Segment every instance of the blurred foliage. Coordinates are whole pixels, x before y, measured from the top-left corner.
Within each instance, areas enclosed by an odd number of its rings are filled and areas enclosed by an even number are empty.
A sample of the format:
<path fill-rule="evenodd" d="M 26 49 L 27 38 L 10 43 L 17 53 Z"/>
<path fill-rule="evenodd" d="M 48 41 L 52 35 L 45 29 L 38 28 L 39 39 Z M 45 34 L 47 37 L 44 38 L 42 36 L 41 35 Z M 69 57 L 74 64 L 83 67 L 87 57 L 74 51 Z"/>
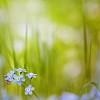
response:
<path fill-rule="evenodd" d="M 6 85 L 3 79 L 5 74 L 12 68 L 19 68 L 17 67 L 26 68 L 30 72 L 38 73 L 37 79 L 32 81 L 35 88 L 36 93 L 39 95 L 48 96 L 54 94 L 60 95 L 62 92 L 66 91 L 73 92 L 77 94 L 81 94 L 79 92 L 83 85 L 87 82 L 95 79 L 96 73 L 97 55 L 99 51 L 100 33 L 100 1 L 98 0 L 60 0 L 0 0 L 0 18 L 1 16 L 0 23 L 0 57 L 3 57 L 3 65 L 0 65 L 0 73 L 2 73 L 2 79 L 3 84 L 0 85 L 5 88 L 11 95 L 17 94 L 22 96 L 28 99 L 24 95 L 24 91 L 20 86 L 20 89 L 14 85 Z M 88 63 L 85 66 L 84 57 L 86 57 Z M 21 51 L 17 48 L 21 48 L 22 47 Z M 52 26 L 54 30 L 52 32 Z M 86 37 L 84 37 L 84 32 L 85 34 Z M 84 42 L 86 43 L 84 47 Z M 19 44 L 22 43 L 22 45 Z M 86 53 L 87 50 L 87 55 Z"/>

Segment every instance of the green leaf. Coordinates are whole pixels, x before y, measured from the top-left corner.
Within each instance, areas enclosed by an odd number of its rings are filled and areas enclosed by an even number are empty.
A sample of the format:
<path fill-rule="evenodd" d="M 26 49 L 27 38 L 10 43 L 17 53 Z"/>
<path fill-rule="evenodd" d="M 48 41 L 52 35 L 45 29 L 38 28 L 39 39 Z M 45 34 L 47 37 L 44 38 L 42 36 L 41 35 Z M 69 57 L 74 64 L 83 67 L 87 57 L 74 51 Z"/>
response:
<path fill-rule="evenodd" d="M 86 84 L 82 87 L 82 88 L 80 92 L 80 96 L 84 90 L 91 85 L 95 86 L 100 92 L 99 87 L 99 85 L 95 82 L 90 82 Z"/>

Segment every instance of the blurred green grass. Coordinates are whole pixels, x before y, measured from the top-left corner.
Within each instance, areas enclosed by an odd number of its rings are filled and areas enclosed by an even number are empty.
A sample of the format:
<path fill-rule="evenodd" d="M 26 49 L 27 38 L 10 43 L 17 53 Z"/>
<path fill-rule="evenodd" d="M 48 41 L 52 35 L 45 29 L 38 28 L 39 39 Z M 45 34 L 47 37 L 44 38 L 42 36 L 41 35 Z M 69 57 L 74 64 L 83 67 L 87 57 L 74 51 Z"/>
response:
<path fill-rule="evenodd" d="M 0 70 L 0 74 L 4 75 L 13 68 L 26 68 L 29 72 L 33 72 L 37 74 L 37 79 L 32 81 L 32 83 L 35 88 L 35 90 L 38 95 L 47 96 L 54 94 L 60 95 L 62 92 L 66 91 L 73 92 L 77 94 L 81 94 L 79 92 L 83 85 L 89 81 L 94 80 L 96 68 L 96 62 L 99 45 L 100 26 L 99 23 L 100 14 L 95 17 L 88 15 L 92 12 L 88 12 L 87 4 L 92 2 L 97 4 L 97 9 L 95 6 L 89 10 L 94 9 L 99 13 L 100 11 L 100 6 L 99 8 L 100 2 L 98 1 L 90 1 L 82 2 L 82 0 L 64 0 L 60 1 L 56 0 L 40 0 L 36 1 L 28 0 L 30 1 L 24 0 L 19 0 L 15 1 L 9 0 L 0 0 L 0 9 L 5 11 L 6 15 L 7 23 L 0 23 L 0 55 L 4 57 L 4 62 L 3 66 Z M 2 76 L 2 80 L 3 84 L 1 86 L 5 88 L 11 95 L 18 94 L 27 99 L 22 88 L 14 85 L 6 85 L 3 79 L 4 77 Z M 23 47 L 21 51 L 18 49 L 21 41 L 22 45 L 20 46 Z M 35 7 L 29 7 L 31 3 Z M 86 17 L 83 20 L 83 14 Z M 16 45 L 15 41 L 20 43 Z M 31 31 L 29 24 L 32 28 Z M 52 27 L 55 29 L 52 31 Z"/>

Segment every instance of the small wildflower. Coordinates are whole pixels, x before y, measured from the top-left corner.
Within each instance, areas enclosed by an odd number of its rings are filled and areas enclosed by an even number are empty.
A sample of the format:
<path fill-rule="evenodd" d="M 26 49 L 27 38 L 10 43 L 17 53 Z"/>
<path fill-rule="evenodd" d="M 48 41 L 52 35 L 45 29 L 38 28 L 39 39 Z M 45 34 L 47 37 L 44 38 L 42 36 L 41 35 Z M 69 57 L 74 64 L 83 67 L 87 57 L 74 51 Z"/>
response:
<path fill-rule="evenodd" d="M 28 87 L 25 88 L 25 95 L 29 95 L 27 94 L 32 95 L 32 94 L 34 90 L 34 86 L 33 88 L 31 84 L 29 84 Z"/>
<path fill-rule="evenodd" d="M 31 73 L 25 75 L 28 76 L 26 77 L 33 79 L 31 78 L 36 78 L 37 74 Z"/>
<path fill-rule="evenodd" d="M 6 80 L 4 81 L 9 85 L 11 82 L 12 81 Z M 5 77 L 6 78 L 7 78 L 6 74 Z"/>
<path fill-rule="evenodd" d="M 14 78 L 13 82 L 14 84 L 18 84 L 20 87 L 22 84 L 25 80 L 25 78 L 23 78 L 23 75 L 17 76 L 16 74 L 12 77 Z"/>
<path fill-rule="evenodd" d="M 100 98 L 100 91 L 98 89 L 94 88 L 92 88 L 89 94 L 90 96 L 90 100 L 95 99 L 95 100 L 99 100 Z"/>
<path fill-rule="evenodd" d="M 81 100 L 79 99 L 80 97 L 72 93 L 68 93 L 64 92 L 60 97 L 60 100 Z"/>
<path fill-rule="evenodd" d="M 22 68 L 15 68 L 5 75 L 5 81 L 7 84 L 10 84 L 12 82 L 13 84 L 18 84 L 20 87 L 24 81 L 25 82 L 26 79 L 23 77 L 23 72 L 27 72 L 26 69 L 22 69 Z M 25 88 L 25 95 L 32 95 L 34 92 L 33 92 L 34 91 L 34 87 L 33 88 L 31 84 L 28 85 L 28 87 Z M 31 80 L 32 78 L 36 78 L 37 74 L 34 74 L 34 73 L 29 73 L 29 74 L 26 74 L 27 77 L 26 78 L 30 78 Z M 38 99 L 38 96 L 35 94 Z M 26 82 L 25 84 L 27 84 Z M 17 75 L 17 74 L 19 74 Z M 20 75 L 18 76 L 18 75 Z"/>
<path fill-rule="evenodd" d="M 14 70 L 11 71 L 5 75 L 5 81 L 10 81 L 10 83 L 13 79 L 13 75 L 15 74 Z"/>
<path fill-rule="evenodd" d="M 14 70 L 18 71 L 19 73 L 26 72 L 27 72 L 26 69 L 19 68 Z"/>

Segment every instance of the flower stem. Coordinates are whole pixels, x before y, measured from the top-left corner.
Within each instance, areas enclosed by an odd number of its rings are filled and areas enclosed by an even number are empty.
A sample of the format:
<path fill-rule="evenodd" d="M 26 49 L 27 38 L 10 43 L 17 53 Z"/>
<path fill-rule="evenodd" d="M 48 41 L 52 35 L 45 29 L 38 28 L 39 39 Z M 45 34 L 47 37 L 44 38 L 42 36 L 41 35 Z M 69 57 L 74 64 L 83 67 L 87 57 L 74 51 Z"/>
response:
<path fill-rule="evenodd" d="M 40 100 L 36 93 L 33 91 L 34 94 L 38 100 Z"/>

